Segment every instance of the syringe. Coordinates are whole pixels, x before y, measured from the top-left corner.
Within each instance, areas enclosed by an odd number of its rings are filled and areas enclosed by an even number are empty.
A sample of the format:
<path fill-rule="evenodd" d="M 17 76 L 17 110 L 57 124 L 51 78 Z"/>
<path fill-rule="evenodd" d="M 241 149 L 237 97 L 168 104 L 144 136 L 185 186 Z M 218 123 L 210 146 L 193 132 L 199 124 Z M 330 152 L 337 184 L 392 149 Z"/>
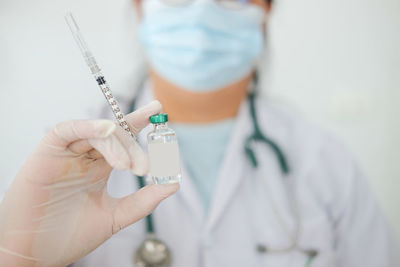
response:
<path fill-rule="evenodd" d="M 91 72 L 98 84 L 103 94 L 107 100 L 110 106 L 115 117 L 119 123 L 120 126 L 125 130 L 134 138 L 136 138 L 126 121 L 124 116 L 116 100 L 113 96 L 111 91 L 94 57 L 88 48 L 87 44 L 84 40 L 79 28 L 75 20 L 72 15 L 72 13 L 68 13 L 65 17 L 65 19 L 70 29 L 75 40 L 78 45 L 83 56 L 86 62 L 89 67 Z"/>

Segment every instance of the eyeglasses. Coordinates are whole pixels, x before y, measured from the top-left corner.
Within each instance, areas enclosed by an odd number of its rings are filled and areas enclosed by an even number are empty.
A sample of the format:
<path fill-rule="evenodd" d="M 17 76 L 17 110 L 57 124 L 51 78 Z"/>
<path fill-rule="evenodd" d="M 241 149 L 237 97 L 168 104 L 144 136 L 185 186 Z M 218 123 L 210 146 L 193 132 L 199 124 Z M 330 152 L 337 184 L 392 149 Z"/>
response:
<path fill-rule="evenodd" d="M 221 6 L 228 9 L 238 9 L 242 8 L 251 2 L 251 0 L 213 0 Z M 174 6 L 183 6 L 188 5 L 194 1 L 196 0 L 160 0 L 169 5 Z M 269 4 L 273 1 L 271 0 L 264 0 Z"/>

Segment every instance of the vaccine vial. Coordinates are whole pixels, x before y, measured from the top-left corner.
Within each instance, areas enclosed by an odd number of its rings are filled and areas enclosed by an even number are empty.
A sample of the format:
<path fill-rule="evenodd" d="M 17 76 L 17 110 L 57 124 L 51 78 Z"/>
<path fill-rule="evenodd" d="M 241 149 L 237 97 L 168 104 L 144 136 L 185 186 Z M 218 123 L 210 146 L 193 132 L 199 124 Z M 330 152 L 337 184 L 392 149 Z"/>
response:
<path fill-rule="evenodd" d="M 147 134 L 148 151 L 150 166 L 150 176 L 155 184 L 169 184 L 176 183 L 181 181 L 181 172 L 179 151 L 178 142 L 176 134 L 172 129 L 168 127 L 168 114 L 164 114 L 151 115 L 150 120 L 154 126 L 154 130 Z"/>

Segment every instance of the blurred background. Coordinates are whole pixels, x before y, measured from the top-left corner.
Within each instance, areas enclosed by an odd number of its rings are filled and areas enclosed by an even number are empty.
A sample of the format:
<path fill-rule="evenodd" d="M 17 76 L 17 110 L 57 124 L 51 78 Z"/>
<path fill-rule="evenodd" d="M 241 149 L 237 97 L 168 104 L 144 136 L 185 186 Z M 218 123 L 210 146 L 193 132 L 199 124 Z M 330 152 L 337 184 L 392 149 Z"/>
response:
<path fill-rule="evenodd" d="M 282 104 L 339 136 L 352 150 L 366 174 L 378 200 L 391 224 L 400 235 L 400 91 L 400 0 L 277 0 L 269 21 L 268 38 L 268 52 L 263 63 L 264 96 L 275 102 Z M 63 17 L 68 10 L 73 12 L 87 40 L 115 93 L 119 95 L 132 95 L 143 71 L 143 59 L 135 41 L 135 13 L 129 0 L 0 0 L 0 73 L 2 101 L 0 107 L 1 134 L 0 143 L 0 195 L 4 192 L 20 166 L 47 130 L 59 121 L 90 117 L 104 102 L 103 97 L 89 73 L 66 25 Z"/>

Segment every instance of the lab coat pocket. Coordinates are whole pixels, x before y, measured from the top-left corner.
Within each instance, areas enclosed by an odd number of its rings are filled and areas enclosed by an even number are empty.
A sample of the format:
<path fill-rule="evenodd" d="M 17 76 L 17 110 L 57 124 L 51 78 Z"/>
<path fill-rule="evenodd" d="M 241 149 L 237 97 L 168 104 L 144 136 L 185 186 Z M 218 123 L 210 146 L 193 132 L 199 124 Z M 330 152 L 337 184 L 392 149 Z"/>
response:
<path fill-rule="evenodd" d="M 282 249 L 291 247 L 292 244 L 289 243 L 284 246 L 276 246 L 276 248 L 271 240 L 267 247 L 271 247 L 269 253 L 267 248 L 264 253 L 260 253 L 260 258 L 262 263 L 261 266 L 274 266 L 281 267 L 279 266 L 296 267 L 315 267 L 319 266 L 324 267 L 329 267 L 334 266 L 333 243 L 333 236 L 329 221 L 324 217 L 322 216 L 317 218 L 306 218 L 301 221 L 302 226 L 297 245 L 300 249 L 293 249 L 285 251 L 279 251 Z M 311 259 L 304 251 L 308 251 L 311 252 L 311 250 L 317 251 L 317 255 Z M 274 238 L 287 240 L 289 237 L 279 237 L 277 236 Z"/>
<path fill-rule="evenodd" d="M 305 218 L 302 222 L 302 228 L 300 232 L 299 243 L 299 247 L 310 250 L 315 250 L 317 253 L 315 257 L 311 260 L 311 264 L 306 267 L 315 267 L 319 266 L 328 267 L 335 265 L 334 258 L 334 249 L 333 251 L 334 237 L 333 232 L 331 224 L 329 220 L 326 216 L 322 215 L 321 216 L 312 218 Z M 298 265 L 301 266 L 305 266 L 307 265 Z"/>

